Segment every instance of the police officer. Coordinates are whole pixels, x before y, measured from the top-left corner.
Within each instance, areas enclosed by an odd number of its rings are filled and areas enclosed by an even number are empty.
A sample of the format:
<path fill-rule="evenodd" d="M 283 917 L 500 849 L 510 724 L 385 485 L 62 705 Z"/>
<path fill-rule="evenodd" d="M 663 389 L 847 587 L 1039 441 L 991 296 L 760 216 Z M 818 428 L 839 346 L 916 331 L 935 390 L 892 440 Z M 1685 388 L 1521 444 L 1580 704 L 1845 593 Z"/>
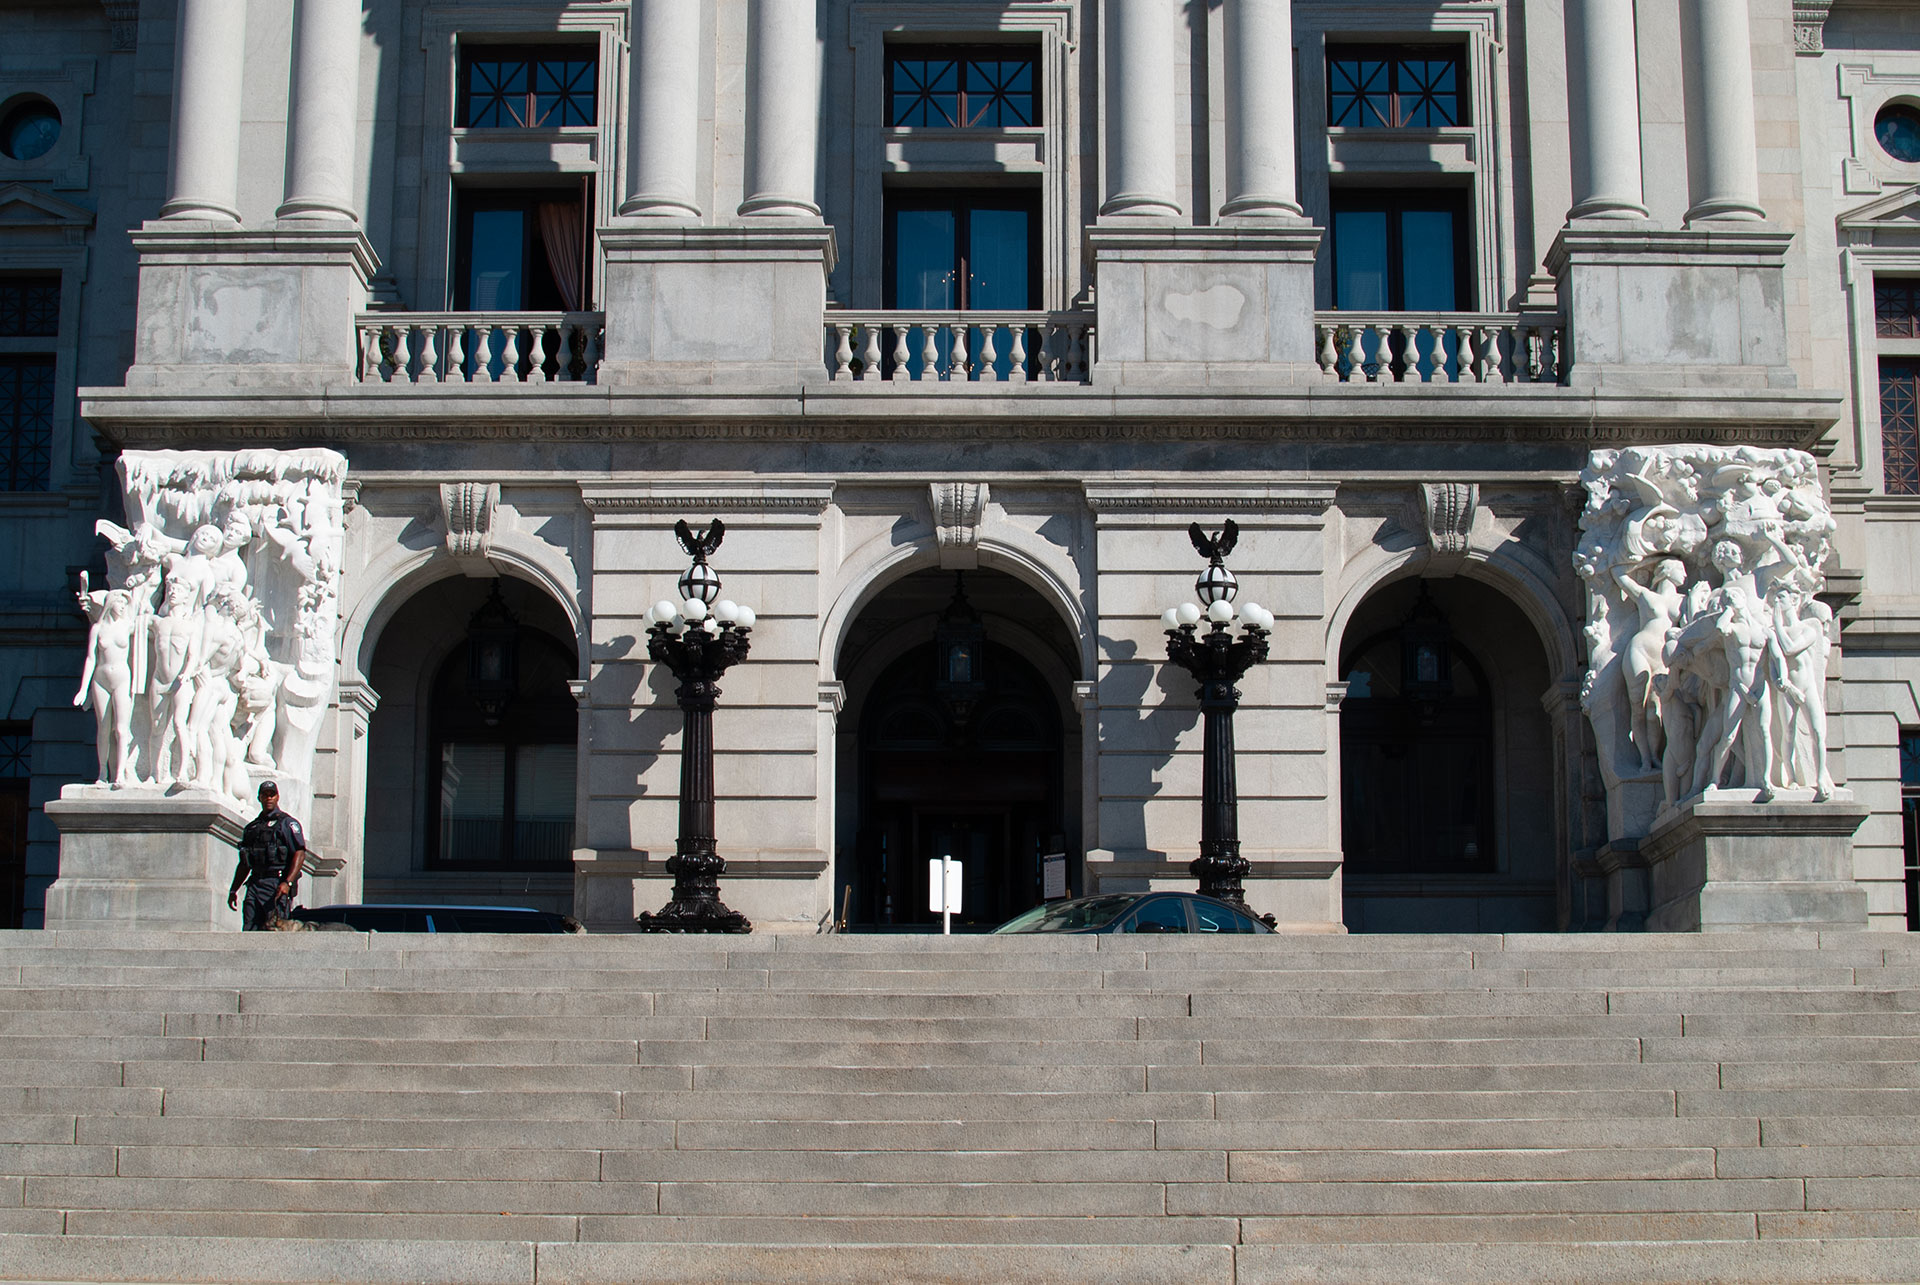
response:
<path fill-rule="evenodd" d="M 279 792 L 275 781 L 264 781 L 257 792 L 263 810 L 243 831 L 238 861 L 229 892 L 229 909 L 242 909 L 244 931 L 269 930 L 275 922 L 286 918 L 292 907 L 292 896 L 305 863 L 306 850 L 300 822 L 278 809 Z M 244 908 L 239 905 L 239 894 L 244 883 L 247 893 Z"/>

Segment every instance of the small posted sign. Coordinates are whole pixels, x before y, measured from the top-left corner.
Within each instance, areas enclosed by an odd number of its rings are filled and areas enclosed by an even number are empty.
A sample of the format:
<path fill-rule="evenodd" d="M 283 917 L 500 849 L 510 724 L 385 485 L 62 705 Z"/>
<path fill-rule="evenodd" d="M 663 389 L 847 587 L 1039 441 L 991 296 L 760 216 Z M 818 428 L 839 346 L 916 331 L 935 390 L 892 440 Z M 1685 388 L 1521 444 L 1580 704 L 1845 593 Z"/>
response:
<path fill-rule="evenodd" d="M 962 909 L 962 863 L 945 856 L 929 861 L 929 911 L 942 915 L 943 932 L 950 932 L 951 916 Z"/>
<path fill-rule="evenodd" d="M 1041 858 L 1043 900 L 1050 901 L 1062 899 L 1069 895 L 1066 853 L 1045 853 Z"/>

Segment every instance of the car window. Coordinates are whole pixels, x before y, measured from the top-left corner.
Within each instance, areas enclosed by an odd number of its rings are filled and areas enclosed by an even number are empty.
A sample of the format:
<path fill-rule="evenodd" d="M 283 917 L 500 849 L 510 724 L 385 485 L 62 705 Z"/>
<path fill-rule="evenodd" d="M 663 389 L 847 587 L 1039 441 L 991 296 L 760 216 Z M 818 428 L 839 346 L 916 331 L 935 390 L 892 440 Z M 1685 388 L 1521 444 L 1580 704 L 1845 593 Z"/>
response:
<path fill-rule="evenodd" d="M 1120 931 L 1135 933 L 1185 933 L 1190 931 L 1184 901 L 1174 897 L 1159 897 L 1142 902 L 1122 925 Z"/>
<path fill-rule="evenodd" d="M 1259 931 L 1254 922 L 1248 917 L 1225 906 L 1212 904 L 1202 901 L 1196 901 L 1191 904 L 1197 930 L 1202 933 L 1217 933 L 1250 934 Z"/>
<path fill-rule="evenodd" d="M 1132 903 L 1132 896 L 1122 894 L 1080 898 L 1037 907 L 994 930 L 999 933 L 1048 932 L 1063 932 L 1102 928 L 1110 923 Z"/>

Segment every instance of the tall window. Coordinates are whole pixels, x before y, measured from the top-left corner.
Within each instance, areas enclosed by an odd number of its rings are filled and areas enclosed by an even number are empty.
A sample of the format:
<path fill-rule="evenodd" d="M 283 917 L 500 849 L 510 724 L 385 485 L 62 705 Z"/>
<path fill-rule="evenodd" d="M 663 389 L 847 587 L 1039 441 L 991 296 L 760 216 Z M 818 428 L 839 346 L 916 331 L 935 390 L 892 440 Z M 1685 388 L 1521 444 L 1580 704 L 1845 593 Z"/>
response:
<path fill-rule="evenodd" d="M 1920 731 L 1902 730 L 1900 742 L 1900 755 L 1906 925 L 1909 931 L 1920 931 Z"/>
<path fill-rule="evenodd" d="M 1454 311 L 1471 309 L 1469 227 L 1466 194 L 1462 189 L 1337 189 L 1331 194 L 1334 307 L 1350 311 Z"/>
<path fill-rule="evenodd" d="M 515 47 L 479 45 L 462 50 L 456 123 L 467 128 L 514 129 L 551 129 L 596 125 L 598 66 L 595 47 L 558 45 Z"/>
<path fill-rule="evenodd" d="M 59 334 L 60 277 L 56 275 L 0 277 L 0 491 L 37 491 L 49 489 L 55 386 L 55 358 L 51 352 L 37 351 Z"/>
<path fill-rule="evenodd" d="M 0 723 L 0 929 L 22 928 L 24 912 L 32 736 L 30 723 Z"/>
<path fill-rule="evenodd" d="M 1884 489 L 1889 494 L 1920 494 L 1920 357 L 1883 356 L 1879 361 L 1879 391 Z M 1881 339 L 1920 340 L 1920 279 L 1876 277 L 1874 287 L 1876 336 Z"/>
<path fill-rule="evenodd" d="M 558 869 L 570 866 L 574 835 L 577 708 L 566 683 L 574 668 L 564 648 L 540 631 L 523 627 L 518 634 L 518 692 L 491 722 L 468 692 L 469 658 L 466 648 L 455 648 L 436 679 L 433 700 L 433 739 L 430 775 L 436 804 L 430 866 L 470 869 Z"/>
<path fill-rule="evenodd" d="M 530 189 L 468 188 L 456 192 L 454 307 L 462 311 L 579 311 L 589 306 L 587 210 L 591 209 L 591 180 L 583 180 L 580 188 L 549 187 Z"/>
<path fill-rule="evenodd" d="M 887 193 L 885 308 L 916 310 L 1024 310 L 1034 307 L 1039 296 L 1038 193 L 1031 189 L 892 189 Z"/>
<path fill-rule="evenodd" d="M 1329 46 L 1327 51 L 1328 123 L 1334 127 L 1365 128 L 1437 128 L 1468 124 L 1463 51 L 1455 47 L 1417 46 Z"/>
<path fill-rule="evenodd" d="M 1040 125 L 1037 54 L 1018 45 L 974 47 L 901 46 L 888 56 L 886 92 L 888 126 L 947 128 L 1003 128 Z"/>

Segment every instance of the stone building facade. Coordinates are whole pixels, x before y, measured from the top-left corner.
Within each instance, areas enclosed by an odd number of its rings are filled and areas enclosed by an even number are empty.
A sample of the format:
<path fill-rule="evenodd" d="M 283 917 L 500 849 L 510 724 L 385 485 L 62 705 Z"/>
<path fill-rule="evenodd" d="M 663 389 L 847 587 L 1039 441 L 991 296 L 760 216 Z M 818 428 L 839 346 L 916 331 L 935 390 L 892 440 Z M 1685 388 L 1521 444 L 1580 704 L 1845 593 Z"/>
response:
<path fill-rule="evenodd" d="M 1249 902 L 1302 931 L 1587 930 L 1783 922 L 1915 926 L 1914 840 L 1904 795 L 1920 788 L 1920 236 L 1920 18 L 1888 0 L 1386 0 L 1363 8 L 1295 0 L 11 0 L 0 5 L 0 364 L 8 416 L 0 520 L 0 838 L 14 923 L 226 923 L 206 884 L 253 781 L 282 777 L 316 847 L 310 900 L 541 904 L 613 931 L 665 900 L 676 821 L 680 724 L 670 675 L 647 659 L 648 614 L 688 565 L 673 524 L 721 519 L 723 593 L 757 613 L 750 658 L 726 676 L 714 734 L 725 899 L 767 931 L 924 927 L 929 856 L 963 860 L 968 920 L 996 922 L 1040 899 L 1045 855 L 1062 852 L 1076 892 L 1184 883 L 1199 840 L 1200 716 L 1191 680 L 1168 664 L 1162 611 L 1194 596 L 1190 524 L 1240 532 L 1228 565 L 1273 619 L 1269 659 L 1241 681 L 1238 776 Z M 1743 583 L 1766 598 L 1752 681 L 1701 674 L 1760 713 L 1721 717 L 1732 764 L 1665 791 L 1646 716 L 1669 675 L 1602 664 L 1665 557 L 1708 616 Z M 1690 552 L 1607 527 L 1617 577 L 1589 557 L 1610 497 L 1657 476 Z M 127 750 L 74 706 L 86 663 L 125 655 Z M 157 639 L 204 619 L 181 694 Z M 1740 471 L 1775 507 L 1734 511 Z"/>

